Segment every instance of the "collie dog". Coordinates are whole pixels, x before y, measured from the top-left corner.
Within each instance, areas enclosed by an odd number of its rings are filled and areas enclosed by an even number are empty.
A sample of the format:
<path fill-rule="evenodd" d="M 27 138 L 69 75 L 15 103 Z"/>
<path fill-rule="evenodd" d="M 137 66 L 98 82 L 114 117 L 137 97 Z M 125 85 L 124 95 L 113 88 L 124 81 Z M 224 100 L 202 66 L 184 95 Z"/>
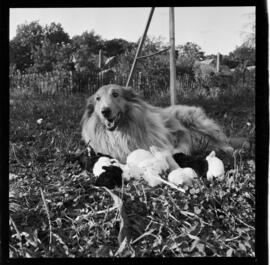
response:
<path fill-rule="evenodd" d="M 134 90 L 117 85 L 111 84 L 100 87 L 95 94 L 88 98 L 85 111 L 81 121 L 82 127 L 82 137 L 85 142 L 90 144 L 96 152 L 98 152 L 109 155 L 123 163 L 125 163 L 127 155 L 134 150 L 140 148 L 149 150 L 150 146 L 155 146 L 170 151 L 172 154 L 181 152 L 188 155 L 200 151 L 202 141 L 207 143 L 207 151 L 220 150 L 230 153 L 232 148 L 229 145 L 226 137 L 219 126 L 212 119 L 208 118 L 202 109 L 194 106 L 178 105 L 162 108 L 153 106 L 145 102 Z"/>

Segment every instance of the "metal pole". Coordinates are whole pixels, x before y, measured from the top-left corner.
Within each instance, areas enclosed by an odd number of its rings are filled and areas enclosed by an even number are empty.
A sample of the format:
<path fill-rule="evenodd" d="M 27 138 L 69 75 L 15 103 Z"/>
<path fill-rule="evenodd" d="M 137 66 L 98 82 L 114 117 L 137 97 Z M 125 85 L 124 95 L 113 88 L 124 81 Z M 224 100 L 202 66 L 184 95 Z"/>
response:
<path fill-rule="evenodd" d="M 137 62 L 137 59 L 141 51 L 142 47 L 143 44 L 146 37 L 149 26 L 154 12 L 155 7 L 152 7 L 150 12 L 149 15 L 146 25 L 143 35 L 140 40 L 139 46 L 138 47 L 136 53 L 131 70 L 126 84 L 126 87 L 128 87 L 132 76 Z"/>
<path fill-rule="evenodd" d="M 174 9 L 175 8 L 171 7 L 169 9 L 169 25 L 170 31 L 169 29 L 170 39 L 170 93 L 171 105 L 175 105 L 176 103 L 176 69 L 175 64 L 176 66 L 175 49 L 175 28 L 174 13 Z"/>

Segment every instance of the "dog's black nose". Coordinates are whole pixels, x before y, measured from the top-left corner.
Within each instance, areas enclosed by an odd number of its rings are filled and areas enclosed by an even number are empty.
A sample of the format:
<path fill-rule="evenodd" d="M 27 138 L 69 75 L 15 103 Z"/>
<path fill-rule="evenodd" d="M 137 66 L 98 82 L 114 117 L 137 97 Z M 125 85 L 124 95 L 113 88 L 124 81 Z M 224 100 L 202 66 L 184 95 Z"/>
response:
<path fill-rule="evenodd" d="M 101 111 L 102 115 L 106 118 L 108 118 L 110 116 L 111 112 L 110 108 L 106 107 L 108 108 L 103 108 Z"/>

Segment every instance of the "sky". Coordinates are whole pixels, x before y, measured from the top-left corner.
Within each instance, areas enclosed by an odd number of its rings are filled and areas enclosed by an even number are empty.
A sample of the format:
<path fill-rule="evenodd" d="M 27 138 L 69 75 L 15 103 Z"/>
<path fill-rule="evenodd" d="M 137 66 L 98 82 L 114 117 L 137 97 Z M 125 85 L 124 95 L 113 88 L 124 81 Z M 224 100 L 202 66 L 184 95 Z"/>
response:
<path fill-rule="evenodd" d="M 61 24 L 70 37 L 76 35 L 80 35 L 85 31 L 89 31 L 93 30 L 104 39 L 109 40 L 115 38 L 122 38 L 128 41 L 137 42 L 142 35 L 145 28 L 146 22 L 151 8 L 143 7 L 139 8 L 10 8 L 10 40 L 16 35 L 16 30 L 18 25 L 36 20 L 43 26 L 53 22 Z M 215 54 L 219 52 L 222 54 L 227 54 L 243 43 L 245 32 L 249 31 L 248 23 L 255 22 L 255 7 L 175 7 L 175 42 L 176 46 L 185 44 L 187 42 L 193 42 L 199 45 L 206 54 Z M 150 26 L 148 30 L 148 36 L 156 38 L 161 37 L 165 43 L 169 43 L 169 7 L 157 8 L 154 12 Z M 250 17 L 248 14 L 254 14 Z"/>

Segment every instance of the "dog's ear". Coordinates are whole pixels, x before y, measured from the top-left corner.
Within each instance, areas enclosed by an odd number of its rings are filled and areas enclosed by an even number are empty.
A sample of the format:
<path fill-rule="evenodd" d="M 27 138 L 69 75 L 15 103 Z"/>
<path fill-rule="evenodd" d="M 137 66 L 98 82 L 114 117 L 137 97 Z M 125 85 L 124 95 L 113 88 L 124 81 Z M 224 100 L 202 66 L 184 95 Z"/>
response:
<path fill-rule="evenodd" d="M 137 101 L 140 97 L 140 96 L 133 88 L 129 87 L 123 87 L 123 97 L 128 101 Z"/>
<path fill-rule="evenodd" d="M 94 95 L 93 95 L 87 99 L 85 111 L 86 111 L 89 117 L 90 117 L 94 110 L 95 101 L 94 100 Z"/>
<path fill-rule="evenodd" d="M 85 123 L 83 122 L 85 121 L 91 116 L 94 111 L 94 95 L 93 95 L 87 99 L 85 110 L 83 116 L 81 120 L 81 124 Z"/>

